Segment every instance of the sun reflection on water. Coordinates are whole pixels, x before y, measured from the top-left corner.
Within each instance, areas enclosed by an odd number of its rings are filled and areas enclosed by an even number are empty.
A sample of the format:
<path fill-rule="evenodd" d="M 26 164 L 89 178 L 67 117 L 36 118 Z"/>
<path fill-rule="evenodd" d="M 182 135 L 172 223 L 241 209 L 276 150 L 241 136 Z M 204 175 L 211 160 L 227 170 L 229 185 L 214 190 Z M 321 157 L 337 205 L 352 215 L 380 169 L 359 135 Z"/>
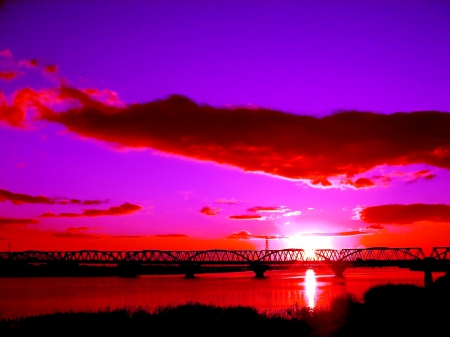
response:
<path fill-rule="evenodd" d="M 312 310 L 315 306 L 315 299 L 317 283 L 316 280 L 316 276 L 314 270 L 310 269 L 309 268 L 306 272 L 305 281 L 304 279 L 306 295 L 308 300 L 308 305 Z"/>

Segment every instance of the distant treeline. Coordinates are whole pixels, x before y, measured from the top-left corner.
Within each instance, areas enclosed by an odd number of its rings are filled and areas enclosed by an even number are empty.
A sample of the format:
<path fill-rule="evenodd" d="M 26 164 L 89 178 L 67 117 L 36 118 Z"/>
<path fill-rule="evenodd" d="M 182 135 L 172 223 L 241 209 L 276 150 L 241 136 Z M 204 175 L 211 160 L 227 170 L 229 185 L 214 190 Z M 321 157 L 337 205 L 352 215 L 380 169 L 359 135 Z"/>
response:
<path fill-rule="evenodd" d="M 189 303 L 183 305 L 161 307 L 151 312 L 143 308 L 129 309 L 104 310 L 97 312 L 70 312 L 0 320 L 0 336 L 65 336 L 164 336 L 278 336 L 339 337 L 350 336 L 354 337 L 391 336 L 450 336 L 450 276 L 443 276 L 426 288 L 407 284 L 386 284 L 373 287 L 368 290 L 360 301 L 349 295 L 339 297 L 333 300 L 329 308 L 317 308 L 313 310 L 307 307 L 293 306 L 283 310 L 261 312 L 254 308 L 241 306 L 227 307 Z"/>

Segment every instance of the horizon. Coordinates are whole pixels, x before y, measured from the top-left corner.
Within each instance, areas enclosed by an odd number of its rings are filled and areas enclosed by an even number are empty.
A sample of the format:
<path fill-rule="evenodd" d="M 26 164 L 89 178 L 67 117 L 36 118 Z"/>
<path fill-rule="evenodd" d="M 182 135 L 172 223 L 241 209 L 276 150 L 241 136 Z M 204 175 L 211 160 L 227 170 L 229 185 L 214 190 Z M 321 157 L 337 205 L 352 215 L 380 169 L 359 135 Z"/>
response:
<path fill-rule="evenodd" d="M 162 3 L 131 2 L 103 2 L 89 3 L 48 1 L 42 4 L 3 1 L 0 7 L 0 251 L 159 250 L 264 250 L 266 239 L 271 249 L 335 249 L 377 247 L 421 247 L 425 253 L 435 247 L 449 247 L 450 203 L 450 66 L 446 57 L 450 52 L 450 4 L 439 1 L 348 2 L 312 1 L 278 3 L 269 0 L 254 2 L 169 1 Z"/>

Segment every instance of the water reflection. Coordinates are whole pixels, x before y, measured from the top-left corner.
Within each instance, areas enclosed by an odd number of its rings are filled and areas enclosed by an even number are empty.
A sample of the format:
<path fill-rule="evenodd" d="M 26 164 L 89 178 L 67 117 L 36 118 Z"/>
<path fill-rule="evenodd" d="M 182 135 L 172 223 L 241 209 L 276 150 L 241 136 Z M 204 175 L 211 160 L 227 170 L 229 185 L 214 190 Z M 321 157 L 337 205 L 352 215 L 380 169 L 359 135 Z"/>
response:
<path fill-rule="evenodd" d="M 304 280 L 305 285 L 305 289 L 308 301 L 308 305 L 311 309 L 315 307 L 315 299 L 317 283 L 316 280 L 316 276 L 314 270 L 310 269 L 309 268 L 306 272 L 305 281 Z"/>
<path fill-rule="evenodd" d="M 41 277 L 19 278 L 0 278 L 0 318 L 11 318 L 15 316 L 25 316 L 52 313 L 56 311 L 91 311 L 129 307 L 133 308 L 142 307 L 152 311 L 159 307 L 194 302 L 224 306 L 235 306 L 240 305 L 249 306 L 262 310 L 280 310 L 296 304 L 302 307 L 307 306 L 315 309 L 322 308 L 326 309 L 334 298 L 346 293 L 351 293 L 361 299 L 368 288 L 374 285 L 386 283 L 407 283 L 423 286 L 423 273 L 406 270 L 395 267 L 389 268 L 349 268 L 345 273 L 345 279 L 336 278 L 330 270 L 319 269 L 303 271 L 293 270 L 273 270 L 268 272 L 266 278 L 256 278 L 252 271 L 232 273 L 222 273 L 202 274 L 192 279 L 188 279 L 181 275 L 145 275 L 134 278 L 114 277 Z M 435 277 L 443 276 L 443 272 Z"/>

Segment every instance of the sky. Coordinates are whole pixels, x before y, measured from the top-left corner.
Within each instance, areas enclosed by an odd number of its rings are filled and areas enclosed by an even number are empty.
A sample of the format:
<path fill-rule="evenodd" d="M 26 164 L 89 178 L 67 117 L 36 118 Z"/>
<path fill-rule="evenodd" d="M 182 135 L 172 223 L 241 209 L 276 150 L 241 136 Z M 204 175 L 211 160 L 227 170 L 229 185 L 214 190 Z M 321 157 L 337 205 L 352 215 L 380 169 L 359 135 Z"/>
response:
<path fill-rule="evenodd" d="M 0 1 L 0 251 L 45 250 L 149 250 L 266 249 L 304 248 L 421 247 L 427 255 L 431 247 L 450 246 L 450 13 L 449 1 L 205 1 L 46 1 Z"/>

